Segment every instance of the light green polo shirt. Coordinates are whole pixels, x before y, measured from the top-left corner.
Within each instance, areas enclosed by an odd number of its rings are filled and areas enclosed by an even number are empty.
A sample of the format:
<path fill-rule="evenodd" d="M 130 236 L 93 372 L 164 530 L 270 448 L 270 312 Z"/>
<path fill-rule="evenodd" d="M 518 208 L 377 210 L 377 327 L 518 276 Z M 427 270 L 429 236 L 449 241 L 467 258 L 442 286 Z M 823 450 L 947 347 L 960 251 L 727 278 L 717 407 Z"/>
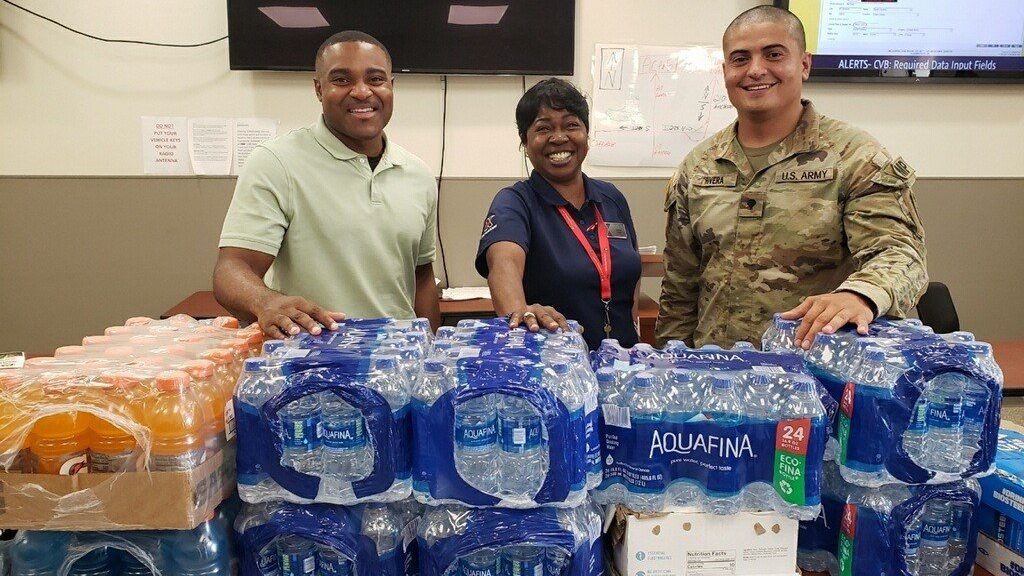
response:
<path fill-rule="evenodd" d="M 376 169 L 372 171 L 366 156 L 350 150 L 328 130 L 322 117 L 309 128 L 298 129 L 255 148 L 242 169 L 222 229 L 219 247 L 239 247 L 276 256 L 264 279 L 268 287 L 286 294 L 304 297 L 330 310 L 344 312 L 350 317 L 382 317 L 410 318 L 414 316 L 415 267 L 435 260 L 436 182 L 426 163 L 388 139 Z"/>

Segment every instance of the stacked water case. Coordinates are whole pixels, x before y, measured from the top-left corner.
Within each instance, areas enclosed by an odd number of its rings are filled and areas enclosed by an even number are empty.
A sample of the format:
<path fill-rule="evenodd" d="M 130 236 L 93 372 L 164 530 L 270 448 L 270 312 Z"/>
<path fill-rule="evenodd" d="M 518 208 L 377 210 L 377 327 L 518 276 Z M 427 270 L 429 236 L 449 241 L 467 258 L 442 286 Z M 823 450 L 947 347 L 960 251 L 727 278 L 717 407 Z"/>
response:
<path fill-rule="evenodd" d="M 0 526 L 21 530 L 4 547 L 4 564 L 14 576 L 149 574 L 228 576 L 233 568 L 229 529 L 233 505 L 216 506 L 234 491 L 233 445 L 224 414 L 242 360 L 258 351 L 263 338 L 258 328 L 239 329 L 233 318 L 220 318 L 207 323 L 179 316 L 162 321 L 139 317 L 82 340 L 82 345 L 59 347 L 53 357 L 30 358 L 22 369 L 0 370 L 0 440 L 4 507 L 0 508 Z"/>
<path fill-rule="evenodd" d="M 432 342 L 429 324 L 424 318 L 410 321 L 352 319 L 341 322 L 338 330 L 264 343 L 264 355 L 248 361 L 235 389 L 234 412 L 238 437 L 238 495 L 247 503 L 234 524 L 241 551 L 241 574 L 291 576 L 320 574 L 399 575 L 416 573 L 415 532 L 420 513 L 418 504 L 411 500 L 412 439 L 410 396 Z"/>
<path fill-rule="evenodd" d="M 594 358 L 600 392 L 604 479 L 593 496 L 601 504 L 623 504 L 637 512 L 655 512 L 670 507 L 730 515 L 743 510 L 774 510 L 796 519 L 813 519 L 819 514 L 821 465 L 828 436 L 829 415 L 836 405 L 795 354 L 760 353 L 744 342 L 729 351 L 710 346 L 695 350 L 673 341 L 660 351 L 643 344 L 626 351 L 610 340 L 602 343 Z"/>
<path fill-rule="evenodd" d="M 596 385 L 582 339 L 575 333 L 536 333 L 508 329 L 504 319 L 486 322 L 464 321 L 456 328 L 440 329 L 413 393 L 415 441 L 413 487 L 416 498 L 429 506 L 418 528 L 420 573 L 432 576 L 598 576 L 603 572 L 600 539 L 600 514 L 588 501 L 586 492 L 600 480 L 600 467 L 596 409 Z"/>
<path fill-rule="evenodd" d="M 834 501 L 843 504 L 838 540 L 811 537 L 816 530 L 803 531 L 801 563 L 818 568 L 826 564 L 842 573 L 867 574 L 967 574 L 973 564 L 977 531 L 977 490 L 972 479 L 992 473 L 1002 395 L 1002 376 L 988 344 L 978 342 L 966 331 L 939 336 L 915 320 L 881 320 L 872 324 L 866 337 L 847 329 L 834 334 L 819 334 L 803 361 L 840 405 L 833 423 L 836 467 L 831 484 Z M 764 337 L 765 349 L 791 350 L 796 323 L 776 318 Z M 879 538 L 871 536 L 879 526 L 886 527 Z M 832 555 L 836 560 L 821 561 Z"/>

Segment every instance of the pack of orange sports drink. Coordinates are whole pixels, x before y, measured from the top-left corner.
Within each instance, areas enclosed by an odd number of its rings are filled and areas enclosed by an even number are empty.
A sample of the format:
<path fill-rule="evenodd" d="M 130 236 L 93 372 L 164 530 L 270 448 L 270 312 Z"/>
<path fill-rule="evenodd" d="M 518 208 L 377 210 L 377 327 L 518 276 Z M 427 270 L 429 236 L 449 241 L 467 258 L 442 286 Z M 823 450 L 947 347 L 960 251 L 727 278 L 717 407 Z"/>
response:
<path fill-rule="evenodd" d="M 21 369 L 0 370 L 0 475 L 6 507 L 0 507 L 0 524 L 5 527 L 83 529 L 107 529 L 127 526 L 112 518 L 102 499 L 122 497 L 144 484 L 182 490 L 198 518 L 201 508 L 213 508 L 234 483 L 230 402 L 243 361 L 260 353 L 263 336 L 257 325 L 241 329 L 233 317 L 201 322 L 183 315 L 164 320 L 132 318 L 122 326 L 108 327 L 103 334 L 84 337 L 80 345 L 59 347 L 52 357 L 30 358 Z M 32 508 L 52 508 L 55 517 L 42 527 L 36 523 Z M 140 525 L 148 527 L 187 528 L 177 520 L 166 520 L 161 527 L 148 524 L 152 519 L 140 518 Z M 130 518 L 148 507 L 134 503 L 117 513 Z M 149 499 L 156 501 L 171 495 L 151 494 Z M 71 520 L 62 525 L 62 515 Z M 97 494 L 84 494 L 87 488 Z"/>

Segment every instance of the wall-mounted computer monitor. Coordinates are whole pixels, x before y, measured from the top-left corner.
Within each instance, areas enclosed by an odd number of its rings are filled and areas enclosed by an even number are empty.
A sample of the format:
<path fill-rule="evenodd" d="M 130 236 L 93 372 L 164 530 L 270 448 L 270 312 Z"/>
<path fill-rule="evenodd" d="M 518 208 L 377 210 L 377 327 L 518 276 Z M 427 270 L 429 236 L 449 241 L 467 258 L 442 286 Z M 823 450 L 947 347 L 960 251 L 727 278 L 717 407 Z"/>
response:
<path fill-rule="evenodd" d="M 800 18 L 806 30 L 808 49 L 813 55 L 812 79 L 829 81 L 980 82 L 1024 82 L 1024 0 L 775 0 L 775 5 L 787 8 Z"/>
<path fill-rule="evenodd" d="M 389 48 L 396 72 L 452 74 L 499 74 L 572 75 L 574 71 L 575 0 L 366 0 L 358 2 L 331 0 L 312 0 L 300 3 L 284 0 L 227 0 L 230 69 L 287 70 L 312 70 L 315 53 L 321 42 L 335 32 L 354 29 L 371 34 Z"/>

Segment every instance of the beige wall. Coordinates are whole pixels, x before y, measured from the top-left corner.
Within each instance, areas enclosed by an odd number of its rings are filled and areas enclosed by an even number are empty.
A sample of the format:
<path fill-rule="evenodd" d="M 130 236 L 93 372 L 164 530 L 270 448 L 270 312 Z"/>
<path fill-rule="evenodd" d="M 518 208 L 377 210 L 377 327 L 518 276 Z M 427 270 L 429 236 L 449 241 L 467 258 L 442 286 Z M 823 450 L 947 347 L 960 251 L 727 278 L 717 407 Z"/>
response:
<path fill-rule="evenodd" d="M 0 350 L 21 349 L 42 354 L 137 314 L 156 316 L 192 292 L 208 289 L 221 222 L 233 189 L 234 178 L 0 178 Z M 1018 232 L 1020 215 L 1024 213 L 1024 179 L 925 179 L 918 180 L 917 195 L 927 232 L 930 276 L 950 285 L 964 327 L 987 339 L 1024 339 L 1024 307 L 1020 306 L 1020 286 L 1024 284 L 1024 238 Z M 471 267 L 481 223 L 493 194 L 509 179 L 453 179 L 442 182 L 439 218 L 452 285 L 484 284 Z M 630 203 L 641 245 L 655 244 L 662 248 L 664 222 L 661 207 L 665 182 L 661 179 L 614 179 Z M 647 283 L 643 289 L 657 298 L 657 283 Z M 438 277 L 443 277 L 441 262 L 434 268 Z"/>
<path fill-rule="evenodd" d="M 76 36 L 0 2 L 0 175 L 141 175 L 140 115 L 263 117 L 279 119 L 283 131 L 310 124 L 318 112 L 309 73 L 229 71 L 227 43 L 189 50 L 102 43 Z M 867 129 L 891 149 L 905 156 L 921 175 L 933 177 L 1024 176 L 1024 156 L 1019 145 L 1024 128 L 1024 90 L 1023 86 L 812 84 L 805 89 L 822 111 Z M 592 86 L 591 63 L 595 43 L 629 43 L 659 45 L 717 44 L 727 23 L 742 10 L 764 2 L 756 0 L 577 0 L 576 81 L 585 92 Z M 445 177 L 520 177 L 523 166 L 513 127 L 513 109 L 522 89 L 520 77 L 457 77 L 449 80 Z M 220 37 L 226 30 L 225 3 L 206 0 L 19 0 L 30 8 L 97 35 L 171 42 L 193 42 Z M 436 76 L 403 75 L 398 78 L 395 114 L 388 132 L 438 171 L 440 164 L 442 81 Z M 587 167 L 592 176 L 668 177 L 670 169 Z"/>

